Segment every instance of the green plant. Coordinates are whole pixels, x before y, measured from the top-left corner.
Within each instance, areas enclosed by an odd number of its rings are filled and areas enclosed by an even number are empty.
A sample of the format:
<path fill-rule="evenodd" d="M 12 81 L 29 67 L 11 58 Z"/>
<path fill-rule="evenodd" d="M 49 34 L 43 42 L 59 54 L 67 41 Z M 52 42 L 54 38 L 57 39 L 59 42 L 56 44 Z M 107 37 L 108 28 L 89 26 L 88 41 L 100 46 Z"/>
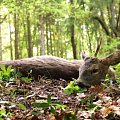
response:
<path fill-rule="evenodd" d="M 16 104 L 16 106 L 24 110 L 26 110 L 26 106 L 23 104 Z"/>
<path fill-rule="evenodd" d="M 6 65 L 1 65 L 0 68 L 1 69 L 0 74 L 0 80 L 3 81 L 13 81 L 15 78 L 14 74 L 15 76 L 15 70 L 14 68 L 13 70 L 11 65 L 7 67 L 4 66 Z"/>
<path fill-rule="evenodd" d="M 93 95 L 91 95 L 87 98 L 85 98 L 81 99 L 81 103 L 86 106 L 84 109 L 89 110 L 95 110 L 93 111 L 97 110 L 100 110 L 102 108 L 100 107 L 93 103 L 93 102 L 95 98 L 95 96 Z"/>
<path fill-rule="evenodd" d="M 50 95 L 48 95 L 47 102 L 39 103 L 35 103 L 33 104 L 34 106 L 35 107 L 44 109 L 48 108 L 52 114 L 56 115 L 57 111 L 56 113 L 56 109 L 60 109 L 64 111 L 64 110 L 66 106 L 61 104 L 60 102 L 53 102 Z"/>
<path fill-rule="evenodd" d="M 33 79 L 31 78 L 25 77 L 21 77 L 21 80 L 28 82 L 29 82 Z"/>
<path fill-rule="evenodd" d="M 11 114 L 10 112 L 7 113 L 5 109 L 1 109 L 0 112 L 0 120 L 4 120 L 4 118 L 8 118 L 12 115 Z"/>
<path fill-rule="evenodd" d="M 83 92 L 87 90 L 85 88 L 81 88 L 78 86 L 76 86 L 74 85 L 75 81 L 74 79 L 74 81 L 70 81 L 70 82 L 67 87 L 64 88 L 64 93 L 68 95 L 73 94 L 71 93 Z"/>
<path fill-rule="evenodd" d="M 115 66 L 115 69 L 117 77 L 117 82 L 116 80 L 117 84 L 120 84 L 120 64 L 119 64 Z"/>
<path fill-rule="evenodd" d="M 79 120 L 75 114 L 74 112 L 69 112 L 71 113 L 66 114 L 63 118 L 62 120 Z"/>

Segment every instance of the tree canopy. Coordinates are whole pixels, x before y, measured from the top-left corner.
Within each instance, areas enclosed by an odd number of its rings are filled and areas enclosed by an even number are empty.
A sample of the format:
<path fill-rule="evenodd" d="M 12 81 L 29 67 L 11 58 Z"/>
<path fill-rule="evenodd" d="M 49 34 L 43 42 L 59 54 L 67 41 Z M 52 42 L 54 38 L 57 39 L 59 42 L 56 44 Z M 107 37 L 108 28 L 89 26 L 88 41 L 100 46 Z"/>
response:
<path fill-rule="evenodd" d="M 87 51 L 90 55 L 94 55 L 97 48 L 101 42 L 101 47 L 99 52 L 99 56 L 103 56 L 107 53 L 110 53 L 115 50 L 120 48 L 120 0 L 108 0 L 104 1 L 98 0 L 18 0 L 2 0 L 0 6 L 0 60 L 17 59 L 42 55 L 52 55 L 64 58 L 71 59 L 79 59 L 79 53 L 82 51 Z"/>

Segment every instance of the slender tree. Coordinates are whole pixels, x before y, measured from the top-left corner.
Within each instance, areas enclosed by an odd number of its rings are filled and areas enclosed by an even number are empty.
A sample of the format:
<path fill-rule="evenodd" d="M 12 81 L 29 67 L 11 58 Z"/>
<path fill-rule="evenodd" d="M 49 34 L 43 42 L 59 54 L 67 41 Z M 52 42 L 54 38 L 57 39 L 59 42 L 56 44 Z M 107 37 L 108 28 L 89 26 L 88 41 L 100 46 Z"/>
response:
<path fill-rule="evenodd" d="M 12 40 L 12 36 L 11 25 L 10 18 L 10 14 L 9 16 L 9 28 L 10 40 L 10 57 L 12 61 L 13 59 L 13 49 Z"/>
<path fill-rule="evenodd" d="M 40 55 L 45 55 L 45 42 L 44 29 L 44 16 L 42 15 L 40 15 L 40 29 L 41 33 L 40 37 L 41 35 L 40 44 Z"/>
<path fill-rule="evenodd" d="M 30 17 L 30 13 L 28 11 L 27 16 L 27 27 L 28 41 L 28 57 L 32 57 L 33 55 L 33 50 L 32 43 L 31 30 Z"/>
<path fill-rule="evenodd" d="M 1 27 L 2 27 L 0 23 L 0 60 L 2 60 L 2 34 L 1 29 L 2 31 Z"/>
<path fill-rule="evenodd" d="M 73 54 L 74 59 L 77 59 L 77 53 L 76 48 L 75 35 L 75 31 L 74 20 L 75 22 L 74 15 L 74 9 L 73 8 L 74 4 L 74 0 L 70 0 L 71 9 L 70 22 L 70 30 L 71 42 L 72 46 Z"/>
<path fill-rule="evenodd" d="M 19 59 L 20 56 L 18 55 L 20 55 L 19 50 L 19 25 L 18 14 L 16 13 L 14 13 L 14 21 L 15 35 L 15 44 L 14 42 L 15 48 L 15 59 Z"/>

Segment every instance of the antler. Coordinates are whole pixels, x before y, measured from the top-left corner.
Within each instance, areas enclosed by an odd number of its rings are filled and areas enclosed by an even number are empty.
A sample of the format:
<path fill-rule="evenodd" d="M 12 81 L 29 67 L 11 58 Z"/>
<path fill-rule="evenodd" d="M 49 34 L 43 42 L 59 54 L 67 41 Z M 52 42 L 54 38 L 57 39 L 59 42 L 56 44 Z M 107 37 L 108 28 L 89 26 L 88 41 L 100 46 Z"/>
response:
<path fill-rule="evenodd" d="M 99 60 L 104 64 L 110 66 L 111 65 L 115 65 L 119 63 L 120 63 L 120 50 L 114 52 L 113 53 L 106 57 Z"/>

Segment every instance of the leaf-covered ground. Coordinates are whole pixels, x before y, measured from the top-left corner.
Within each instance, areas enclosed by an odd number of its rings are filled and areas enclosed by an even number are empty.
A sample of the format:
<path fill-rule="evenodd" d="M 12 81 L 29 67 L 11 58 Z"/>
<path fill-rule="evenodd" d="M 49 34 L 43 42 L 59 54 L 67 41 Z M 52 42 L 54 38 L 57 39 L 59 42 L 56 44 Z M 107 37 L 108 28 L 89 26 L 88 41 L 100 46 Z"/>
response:
<path fill-rule="evenodd" d="M 41 78 L 41 79 L 37 81 L 25 82 L 20 80 L 16 80 L 16 82 L 8 82 L 10 83 L 2 82 L 0 84 L 0 120 L 3 118 L 3 119 L 8 120 L 78 120 L 103 120 L 101 119 L 108 120 L 120 120 L 120 95 L 119 86 L 115 87 L 92 87 L 88 89 L 85 92 L 72 94 L 70 95 L 66 95 L 63 91 L 64 88 L 68 85 L 69 81 L 61 80 L 52 80 Z M 52 108 L 56 111 L 52 111 L 57 113 L 53 114 L 51 109 L 50 108 L 50 107 L 45 108 L 41 108 L 35 107 L 34 103 L 47 103 L 48 95 L 52 96 L 51 97 L 52 102 L 61 102 L 61 104 L 60 108 L 53 105 Z M 63 105 L 65 105 L 64 109 L 62 109 Z"/>

